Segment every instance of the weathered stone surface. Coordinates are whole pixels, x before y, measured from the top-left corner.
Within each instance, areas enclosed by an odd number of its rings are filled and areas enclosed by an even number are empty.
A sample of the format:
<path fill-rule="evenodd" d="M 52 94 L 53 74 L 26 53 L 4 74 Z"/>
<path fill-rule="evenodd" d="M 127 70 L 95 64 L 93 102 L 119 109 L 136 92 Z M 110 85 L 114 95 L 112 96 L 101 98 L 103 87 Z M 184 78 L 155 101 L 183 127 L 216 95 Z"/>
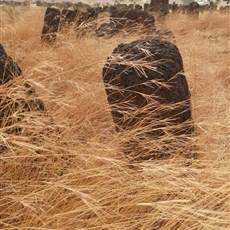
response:
<path fill-rule="evenodd" d="M 61 31 L 66 29 L 68 32 L 68 29 L 71 27 L 69 26 L 74 26 L 76 21 L 77 15 L 77 10 L 65 9 L 64 8 L 61 12 L 61 15 L 59 24 L 58 31 Z"/>
<path fill-rule="evenodd" d="M 1 88 L 0 95 L 0 128 L 9 127 L 6 132 L 18 134 L 22 130 L 14 125 L 24 118 L 23 113 L 34 111 L 45 111 L 45 105 L 37 96 L 34 89 L 27 83 L 17 89 L 13 88 L 12 83 L 13 85 L 15 81 L 15 77 L 19 77 L 21 74 L 21 70 L 19 66 L 12 59 L 12 58 L 7 55 L 2 45 L 0 43 L 0 84 Z M 11 81 L 10 85 L 6 84 Z"/>
<path fill-rule="evenodd" d="M 155 30 L 155 18 L 151 15 L 144 11 L 136 10 L 126 10 L 124 11 L 115 11 L 111 13 L 110 17 L 112 22 L 114 22 L 119 25 L 119 24 L 123 25 L 123 27 L 127 24 L 125 23 L 131 21 L 129 22 L 135 23 L 142 24 L 147 27 L 154 27 Z"/>
<path fill-rule="evenodd" d="M 76 23 L 75 21 L 77 27 L 83 23 L 86 23 L 91 22 L 98 18 L 98 10 L 95 8 L 88 7 L 86 11 L 77 11 L 77 15 L 76 20 L 77 18 Z"/>
<path fill-rule="evenodd" d="M 101 24 L 99 28 L 96 31 L 96 36 L 99 37 L 107 37 L 107 38 L 111 37 L 116 34 L 120 32 L 121 31 L 117 28 L 116 27 L 114 24 L 110 23 L 105 23 Z"/>
<path fill-rule="evenodd" d="M 169 12 L 169 0 L 151 0 L 150 4 L 151 8 L 151 11 L 155 11 L 154 12 L 156 16 L 157 20 L 158 21 L 163 23 L 165 20 L 166 16 Z"/>
<path fill-rule="evenodd" d="M 172 11 L 172 13 L 176 13 L 179 9 L 178 3 L 177 5 L 174 1 L 172 5 L 170 3 L 169 7 Z"/>
<path fill-rule="evenodd" d="M 230 5 L 228 5 L 224 7 L 222 7 L 224 6 L 220 7 L 220 13 L 228 14 L 230 11 Z"/>
<path fill-rule="evenodd" d="M 138 10 L 127 10 L 117 11 L 116 8 L 111 8 L 110 23 L 104 24 L 97 29 L 96 34 L 98 36 L 106 36 L 110 37 L 122 31 L 125 31 L 130 33 L 137 32 L 148 34 L 149 34 L 155 31 L 155 18 L 147 12 Z"/>
<path fill-rule="evenodd" d="M 103 80 L 105 84 L 108 101 L 110 105 L 113 118 L 118 130 L 131 130 L 137 127 L 145 127 L 148 133 L 154 136 L 162 135 L 165 127 L 178 125 L 191 120 L 190 95 L 187 82 L 183 72 L 183 62 L 179 51 L 175 45 L 167 41 L 158 39 L 140 40 L 132 42 L 128 44 L 121 44 L 116 48 L 108 59 L 106 64 L 103 69 Z M 182 125 L 179 129 L 174 128 L 171 130 L 173 134 L 187 134 L 193 132 L 193 127 L 189 125 Z"/>
<path fill-rule="evenodd" d="M 28 113 L 32 111 L 41 111 L 39 112 L 45 111 L 45 107 L 43 102 L 39 98 L 38 99 L 36 94 L 29 94 L 26 92 L 27 88 L 25 85 L 21 87 L 23 87 L 25 91 L 23 92 L 22 90 L 21 95 L 17 95 L 16 93 L 11 95 L 0 95 L 0 127 L 2 128 L 6 128 L 5 132 L 7 133 L 11 133 L 18 134 L 21 132 L 22 128 L 17 126 L 17 123 L 21 121 L 24 117 L 26 112 L 27 113 Z"/>
<path fill-rule="evenodd" d="M 169 0 L 151 0 L 150 5 L 151 6 L 153 11 L 157 12 L 164 11 L 166 14 L 169 13 Z"/>
<path fill-rule="evenodd" d="M 56 39 L 57 33 L 59 29 L 59 26 L 61 17 L 61 13 L 59 9 L 52 8 L 48 7 L 46 10 L 44 19 L 44 23 L 42 31 L 41 40 L 44 42 L 49 43 L 53 43 Z"/>
<path fill-rule="evenodd" d="M 135 5 L 135 9 L 141 11 L 143 8 L 141 5 L 137 4 Z"/>
<path fill-rule="evenodd" d="M 61 22 L 63 22 L 63 24 L 68 24 L 66 25 L 73 23 L 75 20 L 77 13 L 77 11 L 68 9 L 63 9 L 61 13 Z"/>
<path fill-rule="evenodd" d="M 97 26 L 93 21 L 98 18 L 98 15 L 101 10 L 100 6 L 95 8 L 88 6 L 87 8 L 83 9 L 75 9 L 75 10 L 64 8 L 61 12 L 59 9 L 48 7 L 45 13 L 44 21 L 44 25 L 42 31 L 41 40 L 46 43 L 49 44 L 53 44 L 56 40 L 57 35 L 58 31 L 60 31 L 64 29 L 68 30 L 72 24 L 72 28 L 76 30 L 80 28 L 79 27 L 85 31 L 80 31 L 81 35 L 86 33 L 88 28 L 89 32 L 91 30 L 95 30 Z M 79 34 L 76 35 L 79 36 Z"/>
<path fill-rule="evenodd" d="M 199 17 L 199 13 L 200 7 L 198 3 L 196 2 L 192 2 L 188 5 L 187 10 L 187 12 L 189 16 L 193 17 L 194 19 L 198 19 Z"/>
<path fill-rule="evenodd" d="M 148 11 L 146 12 L 151 11 L 152 6 L 151 8 L 150 4 L 146 3 L 144 5 L 144 11 Z"/>
<path fill-rule="evenodd" d="M 16 62 L 14 62 L 12 58 L 6 54 L 6 53 L 2 45 L 0 43 L 0 85 L 4 84 L 13 79 L 21 75 L 21 70 L 19 66 L 18 66 Z"/>

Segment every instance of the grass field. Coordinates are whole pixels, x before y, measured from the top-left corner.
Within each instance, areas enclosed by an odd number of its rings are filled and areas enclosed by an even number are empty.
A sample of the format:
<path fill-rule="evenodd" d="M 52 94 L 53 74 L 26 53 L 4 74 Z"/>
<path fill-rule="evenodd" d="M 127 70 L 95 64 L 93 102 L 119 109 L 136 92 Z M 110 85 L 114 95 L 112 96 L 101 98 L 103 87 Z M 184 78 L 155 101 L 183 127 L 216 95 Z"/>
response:
<path fill-rule="evenodd" d="M 186 74 L 192 97 L 192 109 L 197 135 L 185 144 L 174 138 L 172 148 L 172 156 L 165 159 L 157 159 L 152 161 L 132 162 L 132 157 L 125 157 L 123 153 L 123 145 L 134 133 L 116 134 L 109 109 L 102 79 L 102 69 L 107 57 L 119 43 L 137 40 L 138 35 L 125 37 L 117 36 L 109 39 L 97 38 L 90 36 L 76 38 L 72 31 L 59 34 L 56 47 L 41 46 L 40 35 L 43 24 L 44 8 L 19 8 L 0 9 L 0 41 L 4 46 L 8 54 L 12 56 L 22 68 L 23 76 L 10 85 L 1 85 L 0 90 L 1 97 L 8 96 L 14 100 L 25 97 L 21 87 L 26 80 L 35 88 L 36 92 L 46 105 L 47 113 L 43 114 L 36 112 L 25 114 L 25 118 L 18 123 L 24 130 L 20 135 L 9 134 L 6 127 L 0 127 L 0 146 L 5 146 L 5 151 L 0 156 L 0 229 L 61 229 L 65 230 L 78 229 L 151 230 L 155 229 L 226 230 L 230 228 L 229 217 L 230 213 L 229 194 L 230 110 L 230 78 L 229 74 L 230 46 L 230 39 L 229 15 L 216 12 L 202 14 L 199 21 L 190 20 L 184 15 L 170 15 L 163 26 L 157 24 L 157 28 L 166 28 L 172 30 L 176 38 L 177 45 L 182 55 Z M 141 143 L 148 148 L 164 150 L 167 136 L 155 141 Z M 195 144 L 196 148 L 188 148 Z"/>

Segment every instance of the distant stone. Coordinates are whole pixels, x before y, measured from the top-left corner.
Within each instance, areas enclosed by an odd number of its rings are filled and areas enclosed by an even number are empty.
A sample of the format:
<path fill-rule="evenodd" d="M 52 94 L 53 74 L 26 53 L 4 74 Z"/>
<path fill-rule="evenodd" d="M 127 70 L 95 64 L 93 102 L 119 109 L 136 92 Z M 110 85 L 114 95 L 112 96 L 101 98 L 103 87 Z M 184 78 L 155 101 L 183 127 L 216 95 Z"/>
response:
<path fill-rule="evenodd" d="M 59 9 L 48 7 L 46 10 L 44 19 L 44 23 L 42 31 L 41 40 L 46 43 L 51 44 L 56 40 L 58 29 L 59 31 L 59 25 L 61 17 L 61 13 Z"/>
<path fill-rule="evenodd" d="M 110 17 L 112 22 L 114 22 L 117 26 L 118 28 L 120 25 L 121 29 L 122 29 L 127 26 L 133 25 L 134 23 L 141 24 L 146 28 L 153 29 L 155 30 L 155 18 L 147 12 L 138 10 L 125 10 L 127 11 L 115 12 L 111 13 Z"/>
<path fill-rule="evenodd" d="M 198 19 L 199 17 L 200 5 L 196 2 L 192 2 L 188 5 L 187 10 L 187 12 L 189 16 L 195 19 Z"/>
<path fill-rule="evenodd" d="M 105 36 L 110 37 L 120 32 L 124 32 L 132 33 L 136 32 L 144 34 L 150 34 L 154 32 L 156 30 L 155 25 L 155 18 L 147 12 L 134 9 L 132 10 L 124 10 L 120 11 L 115 8 L 111 8 L 110 11 L 111 12 L 110 19 L 110 23 L 104 24 L 97 29 L 96 34 L 98 37 Z"/>
<path fill-rule="evenodd" d="M 96 8 L 88 7 L 84 12 L 83 10 L 77 11 L 77 14 L 76 19 L 77 19 L 75 23 L 77 27 L 84 23 L 84 24 L 87 23 L 91 22 L 97 19 L 98 17 L 99 12 L 98 8 Z"/>

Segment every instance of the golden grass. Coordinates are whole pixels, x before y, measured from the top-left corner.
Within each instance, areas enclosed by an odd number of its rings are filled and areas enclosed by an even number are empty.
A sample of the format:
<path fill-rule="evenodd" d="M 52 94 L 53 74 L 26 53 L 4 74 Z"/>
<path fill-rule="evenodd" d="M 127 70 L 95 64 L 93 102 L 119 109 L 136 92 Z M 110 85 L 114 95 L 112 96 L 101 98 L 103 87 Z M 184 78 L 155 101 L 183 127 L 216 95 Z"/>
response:
<path fill-rule="evenodd" d="M 5 86 L 0 86 L 0 96 L 9 95 L 13 98 L 23 97 L 22 84 L 26 80 L 36 88 L 37 93 L 46 104 L 47 114 L 32 113 L 24 114 L 25 118 L 18 123 L 24 130 L 19 136 L 8 133 L 4 127 L 0 129 L 0 145 L 8 147 L 0 156 L 1 161 L 0 174 L 0 229 L 7 229 L 168 229 L 221 229 L 229 229 L 229 178 L 230 102 L 229 55 L 230 51 L 229 40 L 229 15 L 222 15 L 217 12 L 212 14 L 206 13 L 202 15 L 199 21 L 190 21 L 183 15 L 170 15 L 164 26 L 173 31 L 184 62 L 185 69 L 191 90 L 193 110 L 197 134 L 189 143 L 183 143 L 175 139 L 172 148 L 173 158 L 129 163 L 132 159 L 124 157 L 123 145 L 134 133 L 119 134 L 115 132 L 106 97 L 101 72 L 107 57 L 119 43 L 134 40 L 138 37 L 124 37 L 119 36 L 106 40 L 93 37 L 76 38 L 71 34 L 60 34 L 56 47 L 43 47 L 40 42 L 40 34 L 43 23 L 44 9 L 40 8 L 29 9 L 17 8 L 9 18 L 7 12 L 2 10 L 0 20 L 0 42 L 5 46 L 6 50 L 20 65 L 23 71 L 23 78 L 16 81 L 10 89 Z M 159 149 L 164 152 L 167 136 L 162 139 L 141 143 L 148 149 Z M 197 147 L 194 151 L 197 157 L 188 157 L 189 146 L 195 143 Z M 157 25 L 159 29 L 163 25 Z"/>

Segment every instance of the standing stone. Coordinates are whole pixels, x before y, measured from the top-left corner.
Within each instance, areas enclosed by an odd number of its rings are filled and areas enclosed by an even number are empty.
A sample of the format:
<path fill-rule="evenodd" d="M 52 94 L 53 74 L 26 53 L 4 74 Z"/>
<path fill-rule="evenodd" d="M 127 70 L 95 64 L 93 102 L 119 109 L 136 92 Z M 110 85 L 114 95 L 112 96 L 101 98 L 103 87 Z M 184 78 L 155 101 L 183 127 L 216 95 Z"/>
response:
<path fill-rule="evenodd" d="M 177 4 L 174 2 L 173 1 L 172 8 L 172 13 L 176 13 L 178 10 L 178 4 Z"/>
<path fill-rule="evenodd" d="M 181 124 L 180 128 L 172 128 L 172 133 L 177 135 L 186 134 L 191 134 L 194 128 L 188 123 L 191 119 L 190 96 L 188 85 L 185 77 L 183 73 L 183 62 L 179 51 L 177 47 L 168 41 L 156 39 L 150 40 L 140 40 L 132 42 L 128 44 L 121 44 L 116 48 L 108 59 L 103 69 L 103 79 L 106 89 L 108 101 L 111 108 L 112 115 L 118 131 L 125 130 L 131 130 L 137 127 L 146 127 L 148 134 L 154 136 L 158 136 L 164 134 L 164 127 L 173 126 Z M 151 131 L 148 130 L 151 126 Z"/>
<path fill-rule="evenodd" d="M 0 43 L 0 85 L 4 84 L 8 82 L 16 77 L 20 76 L 21 74 L 21 70 L 19 66 L 18 66 L 16 62 L 14 62 L 12 58 L 6 54 L 6 53 L 2 45 Z"/>
<path fill-rule="evenodd" d="M 99 12 L 98 11 L 96 8 L 89 7 L 87 10 L 87 21 L 92 21 L 98 19 Z"/>
<path fill-rule="evenodd" d="M 148 11 L 146 12 L 150 11 L 150 8 L 151 10 L 150 4 L 146 3 L 144 5 L 144 11 Z"/>
<path fill-rule="evenodd" d="M 57 32 L 58 32 L 61 15 L 61 14 L 60 10 L 54 8 L 48 7 L 45 13 L 43 29 L 42 30 L 41 40 L 44 42 L 51 44 L 52 43 L 56 40 Z"/>
<path fill-rule="evenodd" d="M 76 19 L 77 12 L 76 10 L 64 9 L 61 12 L 61 16 L 59 25 L 59 29 L 58 30 L 60 31 L 64 29 L 67 29 L 68 30 L 70 25 L 74 24 L 74 23 Z"/>
<path fill-rule="evenodd" d="M 99 14 L 99 13 L 96 8 L 88 7 L 85 11 L 81 10 L 76 10 L 77 13 L 75 23 L 76 27 L 79 27 L 80 25 L 88 23 L 93 21 L 97 19 Z"/>
<path fill-rule="evenodd" d="M 45 111 L 45 106 L 41 100 L 37 96 L 34 89 L 27 83 L 25 83 L 18 89 L 23 91 L 15 93 L 14 88 L 10 89 L 14 83 L 15 78 L 21 76 L 22 73 L 20 68 L 17 64 L 11 57 L 7 55 L 2 45 L 0 43 L 0 85 L 5 93 L 0 95 L 0 128 L 8 127 L 5 132 L 17 134 L 21 132 L 21 128 L 16 126 L 17 122 L 23 119 L 23 113 L 31 111 Z M 11 81 L 13 83 L 9 85 L 4 85 Z M 15 126 L 12 129 L 11 126 Z M 1 145 L 0 147 L 0 153 L 1 151 Z"/>
<path fill-rule="evenodd" d="M 188 15 L 193 18 L 196 19 L 200 18 L 199 17 L 199 13 L 200 7 L 198 3 L 196 2 L 191 2 L 188 6 L 187 11 Z"/>
<path fill-rule="evenodd" d="M 120 32 L 122 32 L 126 31 L 127 33 L 131 33 L 138 32 L 147 35 L 152 34 L 156 31 L 155 24 L 155 18 L 147 12 L 146 11 L 132 10 L 125 10 L 121 11 L 113 10 L 111 12 L 110 19 L 110 23 L 104 24 L 99 27 L 96 32 L 96 35 L 100 37 L 103 36 L 110 36 L 110 37 Z"/>
<path fill-rule="evenodd" d="M 157 19 L 162 22 L 164 22 L 167 14 L 169 13 L 169 0 L 151 0 L 151 3 L 150 4 L 152 8 L 152 12 L 153 10 L 157 16 Z"/>
<path fill-rule="evenodd" d="M 63 21 L 67 24 L 69 24 L 73 23 L 76 17 L 77 12 L 73 10 L 67 9 L 63 9 L 61 13 L 61 17 Z"/>
<path fill-rule="evenodd" d="M 168 8 L 169 0 L 151 0 L 150 6 L 151 6 L 153 11 L 155 12 L 166 11 L 168 14 Z"/>
<path fill-rule="evenodd" d="M 138 4 L 136 4 L 135 7 L 136 10 L 140 10 L 141 11 L 142 10 L 142 6 Z"/>
<path fill-rule="evenodd" d="M 127 8 L 129 9 L 127 10 L 133 10 L 134 8 L 134 4 L 129 4 Z"/>
<path fill-rule="evenodd" d="M 142 24 L 143 26 L 144 27 L 149 29 L 150 31 L 151 29 L 155 30 L 155 20 L 154 16 L 151 15 L 144 11 L 134 10 L 129 10 L 125 11 L 115 12 L 111 13 L 110 18 L 111 21 L 116 24 L 116 27 L 121 27 L 121 29 L 123 29 L 128 26 L 133 26 L 138 24 Z"/>

